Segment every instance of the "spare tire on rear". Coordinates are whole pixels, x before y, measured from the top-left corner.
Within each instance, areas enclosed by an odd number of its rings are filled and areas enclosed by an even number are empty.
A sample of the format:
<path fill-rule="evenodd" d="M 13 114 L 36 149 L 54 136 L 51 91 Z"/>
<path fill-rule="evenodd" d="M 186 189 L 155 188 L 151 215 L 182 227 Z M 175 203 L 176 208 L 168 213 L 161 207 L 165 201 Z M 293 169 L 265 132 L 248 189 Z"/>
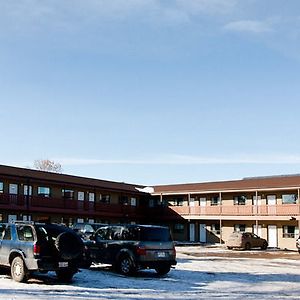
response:
<path fill-rule="evenodd" d="M 58 235 L 55 241 L 55 246 L 58 251 L 61 258 L 67 260 L 79 258 L 82 254 L 83 250 L 83 243 L 79 236 L 78 236 L 74 233 L 68 231 L 64 232 L 63 232 Z"/>

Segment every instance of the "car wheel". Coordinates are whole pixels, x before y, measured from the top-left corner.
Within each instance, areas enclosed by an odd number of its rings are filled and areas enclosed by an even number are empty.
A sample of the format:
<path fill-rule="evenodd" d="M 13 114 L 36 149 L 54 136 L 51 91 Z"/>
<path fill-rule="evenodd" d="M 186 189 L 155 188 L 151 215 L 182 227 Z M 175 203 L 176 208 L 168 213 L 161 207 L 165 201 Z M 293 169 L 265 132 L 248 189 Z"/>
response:
<path fill-rule="evenodd" d="M 56 274 L 59 281 L 64 282 L 71 282 L 73 277 L 76 272 L 72 269 L 67 269 L 63 270 L 60 270 L 56 271 Z"/>
<path fill-rule="evenodd" d="M 231 246 L 228 247 L 226 248 L 230 250 L 233 249 L 233 247 L 229 247 Z"/>
<path fill-rule="evenodd" d="M 161 266 L 155 268 L 155 269 L 158 275 L 164 275 L 168 273 L 170 271 L 171 267 L 170 265 L 163 265 Z"/>
<path fill-rule="evenodd" d="M 18 256 L 13 259 L 11 266 L 11 275 L 14 280 L 18 282 L 25 282 L 27 279 L 27 270 L 24 262 L 22 258 Z"/>
<path fill-rule="evenodd" d="M 122 256 L 119 260 L 118 267 L 119 272 L 124 275 L 130 275 L 134 274 L 136 270 L 135 269 L 133 261 L 127 254 L 126 256 Z"/>
<path fill-rule="evenodd" d="M 268 243 L 266 242 L 265 241 L 261 247 L 262 250 L 266 250 L 268 246 Z"/>
<path fill-rule="evenodd" d="M 245 246 L 245 250 L 250 250 L 251 248 L 251 247 L 250 243 L 246 243 Z"/>

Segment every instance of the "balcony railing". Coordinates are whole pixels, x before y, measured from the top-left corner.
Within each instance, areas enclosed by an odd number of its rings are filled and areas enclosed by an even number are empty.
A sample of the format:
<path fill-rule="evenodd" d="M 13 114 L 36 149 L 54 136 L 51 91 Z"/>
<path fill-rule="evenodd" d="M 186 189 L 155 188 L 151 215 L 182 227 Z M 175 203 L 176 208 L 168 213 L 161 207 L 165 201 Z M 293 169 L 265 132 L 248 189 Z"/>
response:
<path fill-rule="evenodd" d="M 31 196 L 19 195 L 15 195 L 0 193 L 0 208 L 5 209 L 12 209 L 26 211 L 24 210 L 31 211 L 29 210 L 36 211 L 61 212 L 74 213 L 86 213 L 90 214 L 125 217 L 133 217 L 138 215 L 142 213 L 141 208 L 135 206 L 118 204 L 102 203 L 87 201 L 81 201 L 70 199 L 59 198 L 49 197 Z"/>
<path fill-rule="evenodd" d="M 261 205 L 257 206 L 253 205 L 236 205 L 228 206 L 224 205 L 212 206 L 193 206 L 195 207 L 187 206 L 170 206 L 167 208 L 178 214 L 187 216 L 188 215 L 220 216 L 300 216 L 300 204 L 282 204 L 280 205 Z"/>

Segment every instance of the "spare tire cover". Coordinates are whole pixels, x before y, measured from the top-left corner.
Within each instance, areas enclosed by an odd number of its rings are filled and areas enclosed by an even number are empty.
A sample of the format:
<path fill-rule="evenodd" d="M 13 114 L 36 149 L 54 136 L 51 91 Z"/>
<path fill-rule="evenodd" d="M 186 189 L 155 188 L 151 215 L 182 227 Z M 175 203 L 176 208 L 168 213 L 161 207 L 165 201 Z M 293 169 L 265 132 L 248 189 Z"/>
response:
<path fill-rule="evenodd" d="M 75 259 L 82 255 L 83 249 L 83 243 L 81 239 L 74 233 L 66 231 L 67 232 L 63 232 L 58 235 L 55 242 L 55 246 L 57 249 L 61 258 L 66 260 Z"/>

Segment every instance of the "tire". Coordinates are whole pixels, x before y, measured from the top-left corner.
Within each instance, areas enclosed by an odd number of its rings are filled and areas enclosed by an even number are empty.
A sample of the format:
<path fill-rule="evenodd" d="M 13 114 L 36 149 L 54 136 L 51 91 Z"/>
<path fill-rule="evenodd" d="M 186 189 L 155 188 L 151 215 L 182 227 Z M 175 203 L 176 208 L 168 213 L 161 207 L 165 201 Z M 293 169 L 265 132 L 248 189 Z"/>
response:
<path fill-rule="evenodd" d="M 23 260 L 20 256 L 18 256 L 14 258 L 11 264 L 11 275 L 14 281 L 15 280 L 17 282 L 23 282 L 27 281 L 27 269 Z"/>
<path fill-rule="evenodd" d="M 70 232 L 64 232 L 60 234 L 56 238 L 55 242 L 55 246 L 61 258 L 67 260 L 75 259 L 82 255 L 83 249 L 83 243 L 79 236 Z"/>
<path fill-rule="evenodd" d="M 155 269 L 158 275 L 165 275 L 170 272 L 171 266 L 169 265 L 164 265 L 160 266 L 155 268 Z"/>
<path fill-rule="evenodd" d="M 234 247 L 229 247 L 231 246 L 227 247 L 228 250 L 232 250 L 233 248 Z"/>
<path fill-rule="evenodd" d="M 56 273 L 58 280 L 62 282 L 71 282 L 73 277 L 76 272 L 72 269 L 66 269 L 64 270 L 57 270 Z"/>
<path fill-rule="evenodd" d="M 127 255 L 122 255 L 124 256 L 121 256 L 118 262 L 117 268 L 120 274 L 122 274 L 128 276 L 133 275 L 136 271 L 133 260 Z"/>
<path fill-rule="evenodd" d="M 265 241 L 261 247 L 262 250 L 266 250 L 268 246 L 268 243 L 266 242 Z"/>
<path fill-rule="evenodd" d="M 244 250 L 245 249 L 246 250 L 250 250 L 251 248 L 251 244 L 250 243 L 246 243 L 245 246 Z"/>

